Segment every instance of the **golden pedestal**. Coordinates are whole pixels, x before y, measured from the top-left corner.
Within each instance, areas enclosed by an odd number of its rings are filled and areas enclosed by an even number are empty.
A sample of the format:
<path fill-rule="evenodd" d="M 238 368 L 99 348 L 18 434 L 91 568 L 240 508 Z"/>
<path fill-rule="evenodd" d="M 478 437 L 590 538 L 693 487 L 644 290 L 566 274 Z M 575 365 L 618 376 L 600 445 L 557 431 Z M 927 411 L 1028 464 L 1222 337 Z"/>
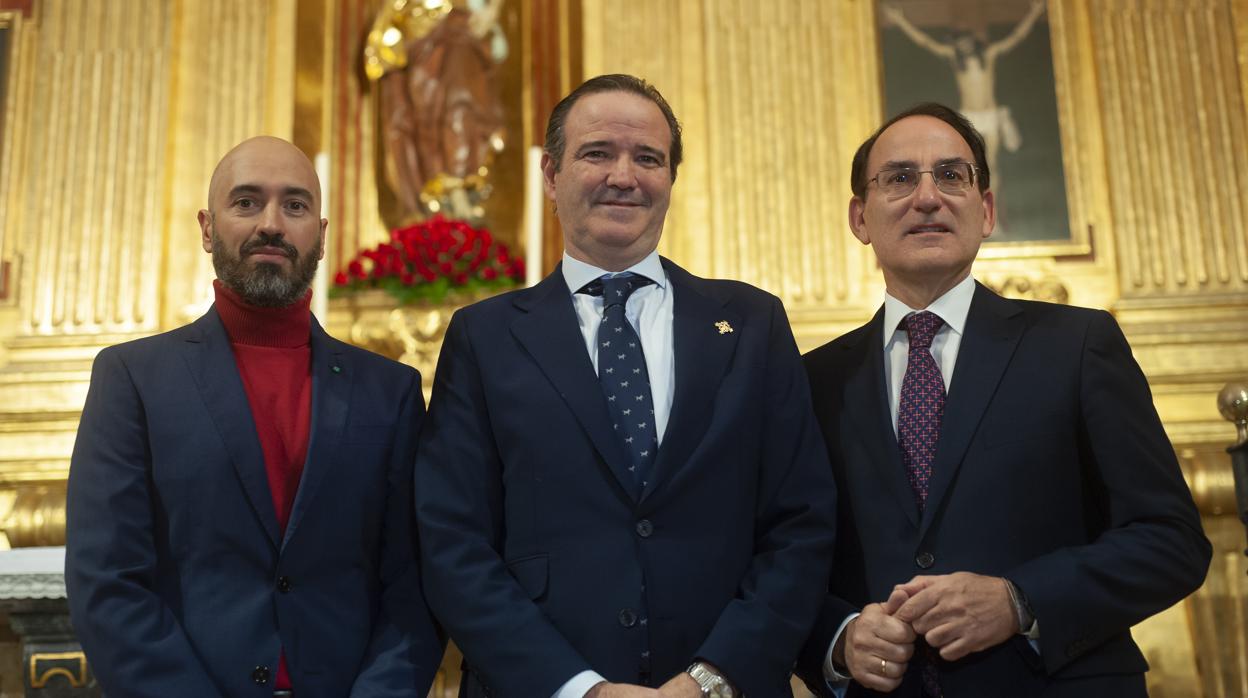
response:
<path fill-rule="evenodd" d="M 395 299 L 382 290 L 368 290 L 330 300 L 325 329 L 337 338 L 416 368 L 422 376 L 422 386 L 427 404 L 430 396 L 436 364 L 450 319 L 455 311 L 480 298 L 475 296 L 456 296 L 446 301 L 420 303 L 399 307 Z"/>

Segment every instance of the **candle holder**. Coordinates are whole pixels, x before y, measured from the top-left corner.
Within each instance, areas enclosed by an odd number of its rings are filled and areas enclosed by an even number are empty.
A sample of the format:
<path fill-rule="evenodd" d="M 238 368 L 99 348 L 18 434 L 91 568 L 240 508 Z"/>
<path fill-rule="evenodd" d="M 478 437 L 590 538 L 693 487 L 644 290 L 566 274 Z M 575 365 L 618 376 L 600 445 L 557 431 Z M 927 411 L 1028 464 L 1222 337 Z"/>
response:
<path fill-rule="evenodd" d="M 1238 516 L 1248 535 L 1248 380 L 1227 383 L 1218 395 L 1218 407 L 1222 416 L 1237 426 L 1237 439 L 1235 444 L 1227 449 L 1231 457 Z M 1248 555 L 1247 548 L 1244 554 Z"/>

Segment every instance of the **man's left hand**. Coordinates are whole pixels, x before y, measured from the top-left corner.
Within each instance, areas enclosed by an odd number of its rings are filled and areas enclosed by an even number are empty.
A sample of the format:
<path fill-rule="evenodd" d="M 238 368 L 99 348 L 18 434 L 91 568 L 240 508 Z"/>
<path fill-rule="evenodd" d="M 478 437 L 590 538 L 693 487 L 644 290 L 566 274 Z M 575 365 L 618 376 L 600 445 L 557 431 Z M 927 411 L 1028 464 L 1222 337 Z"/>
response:
<path fill-rule="evenodd" d="M 948 575 L 918 576 L 900 587 L 911 597 L 895 612 L 895 617 L 910 624 L 916 633 L 923 636 L 931 647 L 938 649 L 942 658 L 951 661 L 1005 642 L 1019 631 L 1017 617 L 1004 578 L 959 572 Z"/>

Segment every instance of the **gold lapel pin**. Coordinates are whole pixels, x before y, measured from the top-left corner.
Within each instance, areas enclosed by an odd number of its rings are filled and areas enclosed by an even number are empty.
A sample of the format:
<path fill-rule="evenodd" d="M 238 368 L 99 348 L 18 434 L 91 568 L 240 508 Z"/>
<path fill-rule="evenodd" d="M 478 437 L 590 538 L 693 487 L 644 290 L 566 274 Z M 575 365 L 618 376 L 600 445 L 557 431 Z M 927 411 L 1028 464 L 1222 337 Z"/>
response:
<path fill-rule="evenodd" d="M 734 331 L 731 325 L 726 321 L 721 320 L 715 323 L 715 326 L 718 330 L 721 335 L 724 334 L 731 333 Z"/>

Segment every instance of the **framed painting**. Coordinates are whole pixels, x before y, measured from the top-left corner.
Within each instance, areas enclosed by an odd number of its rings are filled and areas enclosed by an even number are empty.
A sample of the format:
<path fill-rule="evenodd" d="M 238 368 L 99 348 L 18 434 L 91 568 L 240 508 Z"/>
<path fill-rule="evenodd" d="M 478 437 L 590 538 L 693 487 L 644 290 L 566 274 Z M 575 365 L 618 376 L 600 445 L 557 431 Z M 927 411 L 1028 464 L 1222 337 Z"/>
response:
<path fill-rule="evenodd" d="M 996 229 L 984 248 L 989 257 L 1080 255 L 1091 251 L 1087 227 L 1072 223 L 1064 150 L 1073 139 L 1064 134 L 1057 89 L 1048 8 L 1044 0 L 878 0 L 877 15 L 883 77 L 882 94 L 886 116 L 920 102 L 934 101 L 949 105 L 967 116 L 985 138 L 991 188 L 996 194 L 998 218 Z"/>

